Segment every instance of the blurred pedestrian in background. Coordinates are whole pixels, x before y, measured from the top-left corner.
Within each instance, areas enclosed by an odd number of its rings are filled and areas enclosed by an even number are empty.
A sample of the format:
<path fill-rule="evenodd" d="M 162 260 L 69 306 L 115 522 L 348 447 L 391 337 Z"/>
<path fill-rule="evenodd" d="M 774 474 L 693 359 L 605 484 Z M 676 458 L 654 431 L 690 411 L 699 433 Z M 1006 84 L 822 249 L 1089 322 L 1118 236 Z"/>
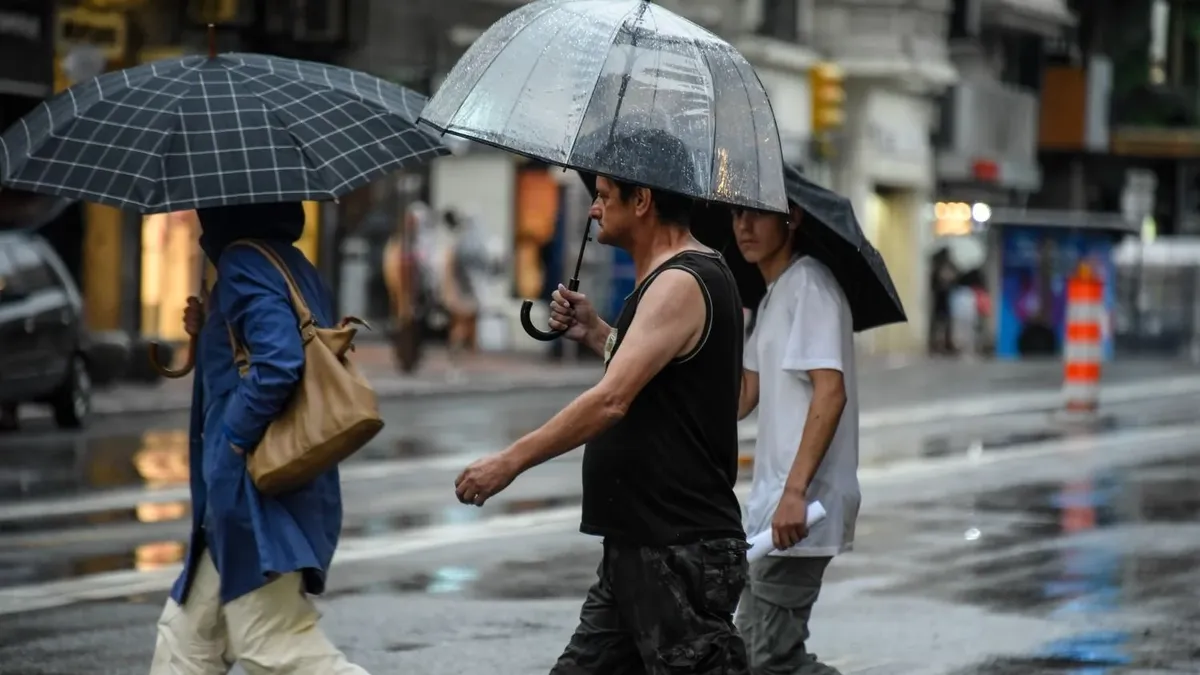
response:
<path fill-rule="evenodd" d="M 932 256 L 930 274 L 930 290 L 932 302 L 930 319 L 929 342 L 929 350 L 931 354 L 949 355 L 955 353 L 952 316 L 951 297 L 960 276 L 960 271 L 954 263 L 949 250 L 943 246 Z"/>
<path fill-rule="evenodd" d="M 270 248 L 287 266 L 320 326 L 335 326 L 332 297 L 313 266 L 293 244 L 302 234 L 306 216 L 299 202 L 199 209 L 202 250 L 219 271 L 208 302 L 189 297 L 184 329 L 198 340 L 189 446 L 192 529 L 186 562 L 159 619 L 151 675 L 225 675 L 236 661 L 251 675 L 366 675 L 363 669 L 350 663 L 318 627 L 319 614 L 309 596 L 322 593 L 342 526 L 342 502 L 338 470 L 333 468 L 303 488 L 271 498 L 258 492 L 246 467 L 246 453 L 253 452 L 269 425 L 280 415 L 300 380 L 306 358 L 287 282 L 267 257 L 251 247 L 230 245 L 246 237 Z M 250 356 L 249 364 L 235 364 L 232 339 L 244 345 Z"/>
<path fill-rule="evenodd" d="M 750 565 L 750 582 L 742 597 L 736 622 L 747 646 L 754 675 L 825 675 L 838 673 L 806 650 L 810 617 L 827 567 L 835 555 L 851 549 L 861 496 L 858 481 L 858 412 L 852 311 L 846 295 L 828 266 L 806 254 L 797 235 L 798 228 L 821 226 L 805 222 L 805 215 L 793 201 L 789 216 L 738 209 L 734 213 L 734 232 L 738 249 L 747 262 L 757 265 L 768 287 L 757 309 L 746 341 L 739 418 L 759 409 L 752 490 L 745 504 L 745 529 L 752 534 L 772 530 L 776 552 Z M 821 501 L 828 516 L 811 532 L 807 526 L 807 508 L 810 501 Z"/>
<path fill-rule="evenodd" d="M 406 209 L 402 221 L 388 240 L 383 253 L 382 273 L 389 297 L 392 325 L 389 330 L 396 358 L 402 371 L 411 372 L 419 362 L 423 328 L 432 304 L 433 290 L 436 286 L 435 273 L 430 263 L 432 215 L 430 208 L 423 202 L 415 201 Z"/>
<path fill-rule="evenodd" d="M 975 357 L 984 352 L 987 347 L 986 331 L 988 318 L 990 314 L 990 300 L 981 268 L 975 268 L 964 273 L 957 279 L 957 284 L 952 294 L 951 313 L 953 320 L 953 339 L 959 353 L 967 357 Z"/>
<path fill-rule="evenodd" d="M 474 352 L 477 348 L 477 329 L 480 307 L 480 295 L 484 287 L 485 278 L 491 267 L 490 259 L 482 233 L 474 219 L 463 215 L 451 208 L 444 212 L 444 220 L 452 236 L 443 259 L 441 279 L 442 300 L 449 316 L 448 345 L 452 363 L 459 364 L 464 352 Z"/>
<path fill-rule="evenodd" d="M 425 203 L 418 201 L 412 203 L 406 210 L 402 221 L 387 241 L 383 255 L 383 275 L 391 303 L 392 317 L 395 321 L 414 320 L 420 312 L 423 297 L 427 292 L 431 281 L 432 271 L 429 266 L 428 255 L 431 220 L 431 211 Z"/>

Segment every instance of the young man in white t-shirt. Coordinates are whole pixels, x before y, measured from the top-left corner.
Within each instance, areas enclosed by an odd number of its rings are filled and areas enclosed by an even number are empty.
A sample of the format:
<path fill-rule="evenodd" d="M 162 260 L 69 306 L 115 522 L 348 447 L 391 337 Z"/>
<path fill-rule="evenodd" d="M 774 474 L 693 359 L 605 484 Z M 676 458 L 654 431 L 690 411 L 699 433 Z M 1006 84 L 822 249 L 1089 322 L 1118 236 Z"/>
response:
<path fill-rule="evenodd" d="M 846 296 L 828 267 L 795 245 L 797 228 L 822 226 L 805 222 L 803 213 L 793 202 L 790 216 L 748 211 L 734 212 L 734 231 L 741 254 L 761 271 L 769 288 L 748 328 L 739 416 L 743 418 L 759 408 L 752 491 L 745 505 L 745 528 L 750 537 L 771 528 L 776 551 L 752 565 L 736 622 L 746 642 L 754 675 L 812 675 L 837 673 L 806 651 L 808 623 L 826 568 L 833 556 L 851 549 L 860 499 L 858 480 L 858 415 L 852 317 Z M 809 531 L 806 526 L 807 503 L 817 500 L 823 504 L 828 516 Z"/>

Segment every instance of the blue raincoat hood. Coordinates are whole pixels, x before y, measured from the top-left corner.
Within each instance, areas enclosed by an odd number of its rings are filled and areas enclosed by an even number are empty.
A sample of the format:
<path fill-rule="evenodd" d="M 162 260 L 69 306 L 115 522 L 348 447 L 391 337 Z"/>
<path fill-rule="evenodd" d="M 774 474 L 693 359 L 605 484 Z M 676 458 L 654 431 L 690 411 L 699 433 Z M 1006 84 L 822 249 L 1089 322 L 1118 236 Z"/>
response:
<path fill-rule="evenodd" d="M 198 209 L 197 214 L 201 227 L 200 246 L 214 266 L 227 246 L 238 239 L 256 239 L 291 244 L 299 240 L 303 233 L 305 218 L 303 206 L 298 202 L 290 202 L 216 207 Z"/>

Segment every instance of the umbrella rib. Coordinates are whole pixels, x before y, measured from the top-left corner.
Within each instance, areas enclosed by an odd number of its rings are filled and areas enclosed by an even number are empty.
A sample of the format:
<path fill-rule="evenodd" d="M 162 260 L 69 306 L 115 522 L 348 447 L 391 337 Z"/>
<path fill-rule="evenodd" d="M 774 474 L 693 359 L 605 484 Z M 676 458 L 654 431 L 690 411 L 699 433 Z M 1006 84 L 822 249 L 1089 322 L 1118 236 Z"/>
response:
<path fill-rule="evenodd" d="M 142 167 L 143 170 L 149 162 L 151 156 L 157 156 L 161 166 L 162 175 L 166 175 L 165 155 L 160 150 L 174 134 L 165 133 L 152 152 L 147 155 Z M 164 106 L 155 112 L 155 117 L 150 121 L 139 135 L 140 140 L 150 128 L 152 123 L 165 113 L 168 106 Z M 182 125 L 182 116 L 177 108 L 172 116 L 175 123 L 172 127 L 172 131 Z M 174 96 L 171 105 L 175 106 L 179 104 L 187 94 L 185 90 L 178 95 Z M 149 198 L 153 191 L 153 186 L 145 201 L 139 203 L 144 206 L 152 202 Z M 174 79 L 183 85 L 182 79 L 178 77 Z M 156 77 L 167 77 L 158 75 L 157 71 L 153 71 Z M 147 178 L 142 174 L 138 173 L 138 178 Z M 128 92 L 135 91 L 130 84 Z M 194 71 L 190 67 L 187 71 Z M 129 201 L 137 201 L 130 199 Z"/>
<path fill-rule="evenodd" d="M 710 78 L 710 85 L 713 90 L 712 102 L 713 100 L 711 127 L 710 164 L 708 179 L 707 191 L 712 191 L 717 158 L 717 139 L 718 135 L 717 114 L 719 106 L 715 105 L 716 101 L 715 95 L 716 91 L 715 83 L 711 79 L 713 76 L 713 66 L 706 51 L 702 47 L 699 41 L 699 38 L 694 36 L 692 39 L 693 45 L 700 54 L 708 69 Z"/>
<path fill-rule="evenodd" d="M 656 60 L 654 70 L 656 78 L 661 76 L 662 68 L 662 59 L 663 51 L 661 48 L 656 50 Z M 654 111 L 658 92 L 657 79 L 656 84 L 652 92 L 650 103 L 648 107 L 650 111 Z M 657 33 L 659 27 L 656 19 L 651 12 L 649 17 L 653 25 L 654 32 Z M 647 13 L 643 13 L 644 18 Z"/>
<path fill-rule="evenodd" d="M 518 36 L 552 10 L 560 9 L 553 5 L 545 8 L 535 16 L 530 19 L 530 21 L 516 31 L 509 38 L 507 42 L 511 44 Z M 471 86 L 472 90 L 488 74 L 503 50 L 498 50 L 479 71 L 479 75 L 475 79 Z M 452 114 L 446 116 L 447 124 L 451 124 L 454 119 L 458 116 L 459 112 L 470 96 L 464 98 L 455 108 Z M 431 96 L 435 92 L 430 92 Z M 441 130 L 444 132 L 448 130 Z"/>
<path fill-rule="evenodd" d="M 116 100 L 104 94 L 104 84 L 120 77 L 128 86 L 133 81 L 141 83 L 156 75 L 150 64 L 136 68 L 108 73 L 69 88 L 55 97 L 40 103 L 39 109 L 43 111 L 46 119 L 45 138 L 57 138 L 62 127 L 81 122 L 81 116 L 99 104 Z M 25 160 L 45 164 L 40 178 L 21 178 L 11 164 L 12 155 L 7 143 L 0 137 L 0 146 L 4 149 L 6 164 L 5 173 L 9 174 L 9 183 L 14 186 L 25 186 L 36 192 L 52 194 L 73 199 L 81 199 L 122 207 L 122 201 L 105 195 L 43 181 L 48 165 L 58 162 L 57 156 L 46 159 L 34 157 L 34 135 L 29 126 L 28 119 L 38 113 L 37 109 L 19 120 L 25 138 Z M 86 87 L 96 87 L 97 99 L 82 108 L 77 93 Z M 56 123 L 53 104 L 68 100 L 71 105 L 71 114 L 63 116 Z M 16 132 L 11 128 L 4 136 Z"/>
<path fill-rule="evenodd" d="M 534 73 L 538 64 L 540 63 L 553 42 L 562 32 L 567 26 L 564 21 L 554 33 L 552 37 L 546 40 L 544 45 L 533 63 L 528 69 L 527 73 L 523 82 L 518 90 L 518 94 L 515 98 L 504 121 L 504 128 L 508 128 L 509 123 L 513 114 L 522 101 L 520 93 L 524 92 Z M 543 15 L 539 15 L 522 29 L 526 28 L 539 19 Z"/>
<path fill-rule="evenodd" d="M 757 151 L 758 135 L 757 123 L 752 106 L 750 107 L 750 118 L 753 135 L 753 147 L 755 147 L 756 175 L 761 177 L 763 172 L 761 153 Z M 746 97 L 747 105 L 750 105 L 750 100 L 749 88 L 741 69 L 737 68 L 739 80 L 742 84 Z M 763 203 L 761 195 L 762 188 L 761 183 L 758 187 L 759 203 Z M 731 57 L 731 61 L 736 65 L 736 62 Z M 769 106 L 769 96 L 767 99 Z M 754 73 L 753 68 L 750 72 Z M 716 156 L 714 152 L 714 161 Z M 765 95 L 765 88 L 763 88 L 764 93 Z"/>
<path fill-rule="evenodd" d="M 566 161 L 570 161 L 574 155 L 575 149 L 580 137 L 580 131 L 587 116 L 587 112 L 591 107 L 592 101 L 599 83 L 605 72 L 604 66 L 607 62 L 607 55 L 602 62 L 590 90 L 591 94 L 588 99 L 587 105 L 583 108 L 584 112 L 580 117 L 579 121 L 573 132 L 573 136 L 567 136 L 573 139 L 566 155 Z M 644 4 L 642 0 L 637 0 L 637 7 L 628 11 L 620 20 L 616 22 L 607 43 L 609 49 L 613 47 L 613 42 L 632 12 L 636 11 Z"/>
<path fill-rule="evenodd" d="M 272 107 L 263 97 L 263 92 L 258 91 L 259 87 L 274 89 L 261 80 L 263 76 L 279 77 L 290 83 L 283 75 L 278 75 L 271 66 L 262 76 L 253 76 L 239 72 L 242 77 L 246 90 L 252 93 L 263 105 L 265 114 L 279 123 L 283 131 L 293 140 L 305 168 L 313 174 L 319 176 L 324 174 L 327 162 L 316 162 L 307 152 L 308 144 L 292 130 L 293 123 L 288 120 L 281 108 Z M 336 88 L 327 83 L 328 91 L 310 90 L 311 96 L 321 96 L 327 93 L 343 94 L 347 99 L 355 101 L 363 105 L 374 104 L 359 93 L 353 93 Z M 334 170 L 337 180 L 330 183 L 330 194 L 334 191 L 332 185 L 339 184 L 346 180 Z M 309 85 L 318 84 L 301 77 L 299 81 Z M 258 69 L 259 67 L 247 64 L 247 67 Z M 386 105 L 379 106 L 389 112 Z M 303 124 L 302 120 L 297 120 L 295 124 Z M 341 106 L 334 105 L 330 107 L 335 109 Z M 309 112 L 316 113 L 310 107 Z M 325 71 L 326 79 L 329 71 Z"/>

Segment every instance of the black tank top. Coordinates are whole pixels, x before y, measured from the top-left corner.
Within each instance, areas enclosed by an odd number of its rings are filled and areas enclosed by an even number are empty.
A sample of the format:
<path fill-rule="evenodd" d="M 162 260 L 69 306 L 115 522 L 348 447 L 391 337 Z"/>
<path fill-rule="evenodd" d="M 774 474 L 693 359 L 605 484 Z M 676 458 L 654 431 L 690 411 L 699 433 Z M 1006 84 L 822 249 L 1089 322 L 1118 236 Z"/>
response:
<path fill-rule="evenodd" d="M 643 293 L 662 271 L 679 268 L 692 274 L 701 286 L 707 309 L 704 335 L 693 351 L 670 362 L 635 398 L 623 418 L 586 445 L 583 464 L 582 532 L 647 546 L 677 545 L 722 538 L 745 538 L 740 509 L 734 490 L 738 469 L 737 411 L 742 369 L 743 313 L 736 285 L 729 268 L 718 254 L 690 251 L 675 255 L 646 278 L 626 300 L 614 330 L 606 360 L 618 351 L 636 312 Z"/>

